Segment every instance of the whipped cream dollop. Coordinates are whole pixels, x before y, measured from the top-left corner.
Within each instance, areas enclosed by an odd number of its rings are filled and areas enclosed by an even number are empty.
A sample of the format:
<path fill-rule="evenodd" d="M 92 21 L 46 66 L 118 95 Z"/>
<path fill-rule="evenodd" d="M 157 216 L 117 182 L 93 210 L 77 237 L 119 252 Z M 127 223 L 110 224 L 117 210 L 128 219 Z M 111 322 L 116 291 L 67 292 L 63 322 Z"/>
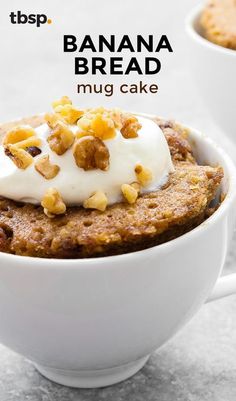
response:
<path fill-rule="evenodd" d="M 0 195 L 16 201 L 20 201 L 35 204 L 40 204 L 46 191 L 50 188 L 56 188 L 59 192 L 64 202 L 67 206 L 80 205 L 96 191 L 102 191 L 106 194 L 108 201 L 108 205 L 122 200 L 121 185 L 125 183 L 128 184 L 137 181 L 135 173 L 135 166 L 139 164 L 143 165 L 152 171 L 152 179 L 148 186 L 142 188 L 141 193 L 157 190 L 167 181 L 169 173 L 174 170 L 168 145 L 162 131 L 155 122 L 149 119 L 137 116 L 139 122 L 141 127 L 136 138 L 125 139 L 117 128 L 115 138 L 104 141 L 110 153 L 110 162 L 109 169 L 105 171 L 97 169 L 87 171 L 77 166 L 71 148 L 62 155 L 58 155 L 50 149 L 47 139 L 50 134 L 50 129 L 46 123 L 35 129 L 37 137 L 41 139 L 41 153 L 34 158 L 34 163 L 24 170 L 18 168 L 4 152 L 4 147 L 0 145 Z M 34 164 L 44 155 L 49 155 L 50 162 L 60 167 L 59 173 L 52 179 L 48 180 L 36 171 Z M 75 124 L 68 127 L 75 133 L 78 128 Z"/>

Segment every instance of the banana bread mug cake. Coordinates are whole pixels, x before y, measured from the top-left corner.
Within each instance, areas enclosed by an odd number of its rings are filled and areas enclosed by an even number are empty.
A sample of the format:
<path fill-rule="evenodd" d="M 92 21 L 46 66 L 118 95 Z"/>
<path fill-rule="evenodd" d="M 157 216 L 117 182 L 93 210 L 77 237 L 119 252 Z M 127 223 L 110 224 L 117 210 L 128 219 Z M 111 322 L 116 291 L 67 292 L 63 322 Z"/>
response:
<path fill-rule="evenodd" d="M 202 13 L 200 21 L 203 31 L 204 36 L 210 41 L 220 46 L 228 48 L 236 51 L 236 0 L 209 0 Z"/>
<path fill-rule="evenodd" d="M 67 96 L 53 103 L 54 112 L 1 126 L 2 143 L 0 147 L 0 251 L 20 255 L 53 258 L 84 258 L 120 254 L 144 249 L 175 238 L 187 232 L 205 220 L 215 210 L 210 206 L 223 175 L 222 167 L 199 166 L 193 155 L 186 130 L 175 123 L 158 119 L 152 120 L 115 109 L 109 110 L 102 108 L 82 110 L 74 106 Z"/>

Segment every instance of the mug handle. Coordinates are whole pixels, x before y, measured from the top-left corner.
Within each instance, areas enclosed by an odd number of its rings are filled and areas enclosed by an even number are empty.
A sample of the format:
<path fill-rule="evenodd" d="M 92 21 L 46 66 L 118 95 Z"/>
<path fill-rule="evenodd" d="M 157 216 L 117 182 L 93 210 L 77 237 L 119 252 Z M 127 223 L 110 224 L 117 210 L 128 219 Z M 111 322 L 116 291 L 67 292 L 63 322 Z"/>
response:
<path fill-rule="evenodd" d="M 211 293 L 205 302 L 207 303 L 224 297 L 232 295 L 236 293 L 236 272 L 232 274 L 226 275 L 218 279 Z"/>

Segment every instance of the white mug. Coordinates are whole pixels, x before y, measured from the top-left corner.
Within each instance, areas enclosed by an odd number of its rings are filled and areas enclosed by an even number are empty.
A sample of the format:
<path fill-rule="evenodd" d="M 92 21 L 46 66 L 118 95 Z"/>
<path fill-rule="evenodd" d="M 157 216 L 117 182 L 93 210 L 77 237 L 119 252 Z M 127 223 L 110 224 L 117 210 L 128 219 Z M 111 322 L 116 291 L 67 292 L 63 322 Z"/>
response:
<path fill-rule="evenodd" d="M 213 117 L 227 135 L 236 142 L 236 126 L 235 122 L 236 102 L 236 50 L 228 49 L 212 43 L 203 37 L 202 29 L 199 22 L 200 16 L 204 6 L 198 6 L 190 12 L 186 19 L 186 31 L 190 40 L 188 58 L 191 64 L 191 69 L 193 72 L 199 89 L 205 102 Z"/>
<path fill-rule="evenodd" d="M 188 233 L 166 243 L 140 251 L 121 255 L 87 259 L 61 260 L 26 257 L 0 253 L 0 341 L 13 350 L 32 360 L 39 371 L 48 378 L 58 383 L 75 387 L 101 387 L 122 381 L 137 372 L 145 363 L 152 352 L 161 346 L 192 318 L 204 302 L 210 301 L 236 292 L 236 274 L 219 278 L 225 259 L 235 219 L 236 181 L 236 170 L 233 163 L 224 151 L 208 138 L 197 131 L 190 129 L 189 137 L 198 161 L 221 165 L 224 170 L 224 178 L 220 190 L 226 194 L 224 201 L 211 217 Z"/>

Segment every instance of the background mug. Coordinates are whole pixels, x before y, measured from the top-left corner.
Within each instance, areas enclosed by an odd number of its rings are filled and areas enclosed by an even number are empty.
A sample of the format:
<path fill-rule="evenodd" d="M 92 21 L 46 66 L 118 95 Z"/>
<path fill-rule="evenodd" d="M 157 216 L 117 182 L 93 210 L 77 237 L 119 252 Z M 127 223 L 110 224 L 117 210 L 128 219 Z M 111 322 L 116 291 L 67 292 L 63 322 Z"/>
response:
<path fill-rule="evenodd" d="M 236 124 L 235 120 L 236 100 L 236 51 L 222 47 L 212 43 L 203 37 L 203 33 L 199 21 L 203 6 L 198 6 L 192 10 L 186 19 L 186 30 L 190 40 L 189 49 L 189 55 L 188 59 L 191 64 L 191 69 L 194 74 L 198 88 L 207 107 L 210 111 L 213 117 L 223 130 L 232 140 L 236 142 Z"/>

